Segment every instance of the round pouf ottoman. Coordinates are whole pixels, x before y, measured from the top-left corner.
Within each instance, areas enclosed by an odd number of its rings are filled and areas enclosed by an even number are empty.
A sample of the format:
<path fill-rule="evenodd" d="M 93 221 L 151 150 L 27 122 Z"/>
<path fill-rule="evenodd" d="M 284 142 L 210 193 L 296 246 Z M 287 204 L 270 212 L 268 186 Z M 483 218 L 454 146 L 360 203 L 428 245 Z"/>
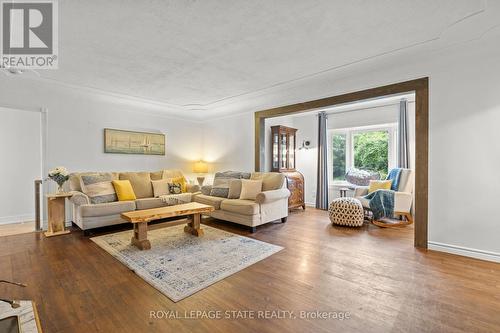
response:
<path fill-rule="evenodd" d="M 364 218 L 364 214 L 363 207 L 361 203 L 358 199 L 349 197 L 342 197 L 333 200 L 330 204 L 329 209 L 329 217 L 332 223 L 332 224 L 339 225 L 347 226 L 358 227 L 363 225 Z"/>

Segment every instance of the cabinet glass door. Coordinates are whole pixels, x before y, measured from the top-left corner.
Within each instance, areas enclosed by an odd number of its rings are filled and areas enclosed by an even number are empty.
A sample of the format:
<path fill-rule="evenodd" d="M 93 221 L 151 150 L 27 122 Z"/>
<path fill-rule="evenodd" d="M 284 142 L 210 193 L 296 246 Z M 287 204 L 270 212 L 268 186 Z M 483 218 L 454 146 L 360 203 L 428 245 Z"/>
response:
<path fill-rule="evenodd" d="M 278 152 L 279 137 L 277 133 L 273 134 L 273 141 L 272 154 L 272 161 L 273 169 L 278 169 L 279 167 L 279 150 Z"/>
<path fill-rule="evenodd" d="M 294 169 L 295 167 L 295 155 L 294 157 L 295 149 L 295 137 L 294 135 L 290 135 L 289 138 L 289 151 L 288 168 L 290 169 Z"/>
<path fill-rule="evenodd" d="M 287 146 L 287 135 L 285 134 L 281 134 L 280 150 L 281 152 L 281 163 L 280 168 L 284 168 L 283 169 L 287 168 L 287 151 L 288 153 Z"/>

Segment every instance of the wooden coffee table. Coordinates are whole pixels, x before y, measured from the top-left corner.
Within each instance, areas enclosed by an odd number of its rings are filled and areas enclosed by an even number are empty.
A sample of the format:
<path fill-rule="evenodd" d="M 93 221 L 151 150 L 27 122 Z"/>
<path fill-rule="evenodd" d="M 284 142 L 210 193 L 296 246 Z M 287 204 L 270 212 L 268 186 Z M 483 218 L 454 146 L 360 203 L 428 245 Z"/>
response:
<path fill-rule="evenodd" d="M 131 240 L 131 244 L 142 250 L 146 250 L 151 248 L 150 242 L 147 238 L 147 223 L 153 221 L 166 218 L 188 216 L 188 222 L 184 229 L 185 232 L 190 233 L 198 237 L 204 235 L 200 225 L 202 213 L 208 213 L 214 210 L 213 206 L 193 202 L 184 204 L 144 210 L 139 210 L 122 213 L 121 217 L 125 220 L 133 224 L 134 228 L 134 234 Z"/>

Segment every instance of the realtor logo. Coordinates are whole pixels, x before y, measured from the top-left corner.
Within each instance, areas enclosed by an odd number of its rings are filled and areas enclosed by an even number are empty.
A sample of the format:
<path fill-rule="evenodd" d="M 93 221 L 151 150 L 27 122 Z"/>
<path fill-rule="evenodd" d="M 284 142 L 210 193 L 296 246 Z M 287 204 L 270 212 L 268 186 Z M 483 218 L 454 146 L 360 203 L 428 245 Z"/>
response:
<path fill-rule="evenodd" d="M 0 68 L 41 69 L 57 69 L 57 47 L 58 27 L 57 2 L 53 0 L 9 1 L 5 0 L 1 2 L 1 59 Z"/>

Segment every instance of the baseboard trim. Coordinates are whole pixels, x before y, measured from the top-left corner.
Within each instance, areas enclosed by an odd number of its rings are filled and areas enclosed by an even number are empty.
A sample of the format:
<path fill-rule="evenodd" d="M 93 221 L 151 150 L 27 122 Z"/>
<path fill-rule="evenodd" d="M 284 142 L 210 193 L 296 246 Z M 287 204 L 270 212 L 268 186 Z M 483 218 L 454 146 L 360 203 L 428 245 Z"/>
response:
<path fill-rule="evenodd" d="M 34 221 L 35 219 L 34 215 L 28 214 L 24 215 L 8 216 L 0 217 L 0 225 L 13 224 L 31 221 Z"/>
<path fill-rule="evenodd" d="M 470 248 L 458 246 L 436 242 L 428 241 L 428 249 L 443 252 L 474 258 L 489 261 L 496 262 L 500 263 L 500 253 L 498 253 Z"/>

